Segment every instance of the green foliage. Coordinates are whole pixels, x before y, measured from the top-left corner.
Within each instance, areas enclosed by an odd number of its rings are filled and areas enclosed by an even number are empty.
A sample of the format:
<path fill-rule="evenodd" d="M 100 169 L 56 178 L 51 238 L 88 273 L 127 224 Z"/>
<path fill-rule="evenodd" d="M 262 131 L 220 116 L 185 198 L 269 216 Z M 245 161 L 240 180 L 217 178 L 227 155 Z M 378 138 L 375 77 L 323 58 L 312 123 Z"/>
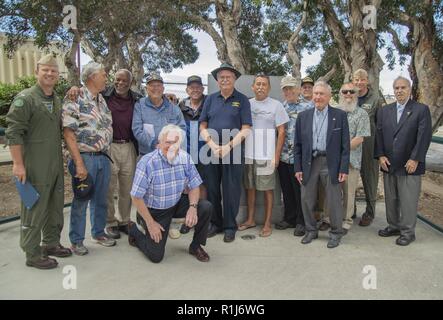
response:
<path fill-rule="evenodd" d="M 15 84 L 0 83 L 0 127 L 6 127 L 5 117 L 15 96 L 23 90 L 33 86 L 36 82 L 35 76 L 28 76 L 20 78 Z M 68 82 L 63 78 L 61 76 L 55 88 L 56 93 L 62 100 L 70 86 Z"/>

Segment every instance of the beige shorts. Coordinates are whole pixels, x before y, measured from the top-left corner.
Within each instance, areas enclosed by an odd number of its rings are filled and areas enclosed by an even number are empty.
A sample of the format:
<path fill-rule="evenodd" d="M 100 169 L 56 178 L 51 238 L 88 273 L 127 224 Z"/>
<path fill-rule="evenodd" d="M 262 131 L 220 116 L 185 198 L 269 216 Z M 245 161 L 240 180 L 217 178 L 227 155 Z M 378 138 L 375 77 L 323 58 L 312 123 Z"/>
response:
<path fill-rule="evenodd" d="M 274 190 L 275 186 L 275 167 L 271 167 L 271 160 L 253 160 L 253 164 L 246 164 L 243 177 L 244 183 L 246 189 L 255 189 L 261 191 Z M 251 162 L 250 158 L 247 162 Z"/>

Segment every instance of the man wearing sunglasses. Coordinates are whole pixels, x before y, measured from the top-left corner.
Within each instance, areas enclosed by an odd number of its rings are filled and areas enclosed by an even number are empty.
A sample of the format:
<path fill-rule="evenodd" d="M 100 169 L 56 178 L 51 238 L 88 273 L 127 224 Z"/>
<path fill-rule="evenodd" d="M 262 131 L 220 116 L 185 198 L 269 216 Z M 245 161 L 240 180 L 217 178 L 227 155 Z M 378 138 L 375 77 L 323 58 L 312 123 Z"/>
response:
<path fill-rule="evenodd" d="M 352 216 L 354 211 L 355 196 L 355 192 L 358 185 L 358 179 L 361 167 L 362 149 L 362 144 L 365 137 L 370 136 L 370 122 L 368 113 L 361 108 L 358 107 L 358 91 L 353 83 L 346 83 L 342 85 L 340 92 L 338 108 L 346 112 L 349 126 L 350 142 L 350 161 L 348 178 L 343 184 L 343 210 L 344 214 L 343 225 L 343 231 L 345 235 L 353 224 Z M 329 216 L 324 217 L 325 222 L 329 224 Z M 325 213 L 327 216 L 327 211 Z"/>

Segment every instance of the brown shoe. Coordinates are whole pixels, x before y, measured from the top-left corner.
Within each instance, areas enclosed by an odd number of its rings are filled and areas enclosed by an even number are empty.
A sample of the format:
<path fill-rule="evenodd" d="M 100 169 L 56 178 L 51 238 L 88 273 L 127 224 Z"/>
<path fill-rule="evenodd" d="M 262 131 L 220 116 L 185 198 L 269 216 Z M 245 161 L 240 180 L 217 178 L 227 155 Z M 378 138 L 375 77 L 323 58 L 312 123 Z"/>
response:
<path fill-rule="evenodd" d="M 208 262 L 210 259 L 209 255 L 207 254 L 201 246 L 200 246 L 195 250 L 193 250 L 190 246 L 189 249 L 189 253 L 197 258 L 197 260 L 201 261 L 202 262 Z"/>
<path fill-rule="evenodd" d="M 50 258 L 45 257 L 47 258 L 40 258 L 34 261 L 28 260 L 26 261 L 26 265 L 30 267 L 34 267 L 40 269 L 52 269 L 57 267 L 58 266 L 58 262 L 54 259 Z"/>
<path fill-rule="evenodd" d="M 61 244 L 58 244 L 58 245 L 51 247 L 46 246 L 42 246 L 42 251 L 44 256 L 53 256 L 62 258 L 71 256 L 72 254 L 71 250 L 68 248 L 63 247 Z"/>
<path fill-rule="evenodd" d="M 373 218 L 368 215 L 366 214 L 367 213 L 363 214 L 361 219 L 359 223 L 359 226 L 364 226 L 362 227 L 368 226 L 372 223 L 373 219 Z"/>
<path fill-rule="evenodd" d="M 325 222 L 322 222 L 319 228 L 320 231 L 325 231 L 329 229 L 330 228 L 330 224 Z"/>

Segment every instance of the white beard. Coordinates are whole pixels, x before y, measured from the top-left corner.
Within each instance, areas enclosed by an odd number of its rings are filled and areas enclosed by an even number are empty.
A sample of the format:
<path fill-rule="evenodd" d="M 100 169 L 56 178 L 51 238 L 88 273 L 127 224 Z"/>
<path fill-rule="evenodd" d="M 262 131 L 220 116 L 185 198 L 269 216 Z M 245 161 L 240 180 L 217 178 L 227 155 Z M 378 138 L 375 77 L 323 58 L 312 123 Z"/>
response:
<path fill-rule="evenodd" d="M 349 112 L 353 112 L 356 109 L 357 105 L 357 101 L 354 101 L 350 103 L 346 102 L 344 98 L 340 97 L 338 106 L 337 107 L 342 110 L 349 113 Z"/>
<path fill-rule="evenodd" d="M 166 157 L 169 164 L 174 165 L 178 164 L 179 160 L 179 159 L 178 155 L 179 151 L 177 153 L 177 146 L 172 145 L 168 150 Z"/>

